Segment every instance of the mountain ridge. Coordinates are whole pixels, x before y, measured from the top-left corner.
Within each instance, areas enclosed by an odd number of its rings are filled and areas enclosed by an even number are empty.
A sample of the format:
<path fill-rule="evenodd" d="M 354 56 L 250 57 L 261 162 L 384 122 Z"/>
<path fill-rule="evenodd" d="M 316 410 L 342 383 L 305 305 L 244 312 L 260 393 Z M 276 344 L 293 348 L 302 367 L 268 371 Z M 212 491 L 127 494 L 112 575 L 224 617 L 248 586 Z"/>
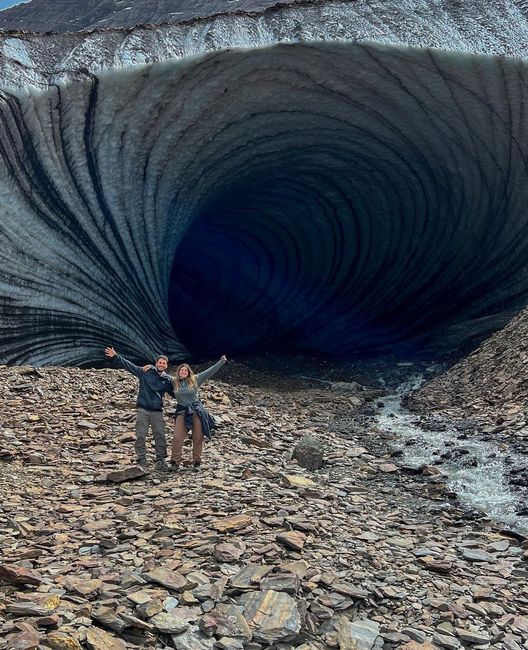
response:
<path fill-rule="evenodd" d="M 236 14 L 259 13 L 279 5 L 304 4 L 298 0 L 238 0 L 235 6 L 222 0 L 164 0 L 144 0 L 128 7 L 126 0 L 101 0 L 95 3 L 76 2 L 56 0 L 31 0 L 31 2 L 20 4 L 0 12 L 0 30 L 4 31 L 48 33 L 87 32 L 97 29 L 131 28 L 141 25 L 178 24 L 215 16 L 221 14 Z M 85 8 L 86 4 L 95 6 Z"/>

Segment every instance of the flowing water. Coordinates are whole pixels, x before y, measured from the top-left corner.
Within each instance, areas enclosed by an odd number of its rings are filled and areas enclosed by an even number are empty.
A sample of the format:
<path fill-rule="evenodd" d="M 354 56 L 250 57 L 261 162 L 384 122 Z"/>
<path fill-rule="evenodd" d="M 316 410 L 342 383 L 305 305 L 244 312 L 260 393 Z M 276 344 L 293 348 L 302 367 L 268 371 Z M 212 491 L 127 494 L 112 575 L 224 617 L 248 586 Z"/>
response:
<path fill-rule="evenodd" d="M 492 441 L 479 439 L 472 434 L 461 440 L 461 432 L 453 429 L 439 430 L 423 430 L 416 425 L 416 415 L 404 409 L 401 405 L 401 397 L 410 390 L 418 388 L 422 381 L 422 377 L 416 376 L 399 387 L 396 393 L 383 399 L 384 406 L 379 410 L 378 421 L 383 430 L 393 433 L 397 439 L 397 448 L 402 450 L 401 464 L 416 468 L 426 464 L 431 465 L 441 458 L 444 453 L 447 457 L 437 466 L 448 478 L 448 488 L 456 493 L 461 503 L 471 509 L 481 511 L 497 522 L 524 534 L 528 533 L 528 516 L 520 516 L 516 514 L 522 507 L 521 493 L 512 489 L 508 482 L 508 470 L 512 465 L 526 467 L 528 463 L 526 456 L 509 451 L 506 445 Z"/>

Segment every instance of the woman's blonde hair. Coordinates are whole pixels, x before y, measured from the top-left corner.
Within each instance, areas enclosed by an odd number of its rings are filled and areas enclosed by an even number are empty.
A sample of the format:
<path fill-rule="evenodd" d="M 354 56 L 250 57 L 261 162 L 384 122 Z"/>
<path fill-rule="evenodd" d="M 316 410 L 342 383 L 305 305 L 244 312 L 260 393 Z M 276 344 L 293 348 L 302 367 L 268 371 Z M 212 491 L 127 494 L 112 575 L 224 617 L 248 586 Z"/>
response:
<path fill-rule="evenodd" d="M 185 363 L 180 364 L 176 370 L 176 374 L 173 378 L 172 382 L 175 390 L 179 390 L 181 386 L 181 382 L 179 377 L 179 373 L 181 368 L 187 368 L 189 372 L 188 378 L 183 381 L 186 381 L 189 388 L 193 389 L 197 389 L 198 387 L 195 374 L 194 373 L 189 365 Z"/>

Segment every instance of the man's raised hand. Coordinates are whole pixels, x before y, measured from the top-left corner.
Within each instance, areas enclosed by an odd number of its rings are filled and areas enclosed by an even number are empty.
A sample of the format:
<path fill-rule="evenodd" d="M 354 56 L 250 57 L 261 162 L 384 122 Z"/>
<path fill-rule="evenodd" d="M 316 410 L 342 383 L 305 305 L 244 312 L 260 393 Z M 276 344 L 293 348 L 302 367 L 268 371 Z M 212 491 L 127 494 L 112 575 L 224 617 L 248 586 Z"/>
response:
<path fill-rule="evenodd" d="M 117 354 L 113 347 L 106 347 L 104 352 L 107 357 L 112 358 L 116 356 Z"/>

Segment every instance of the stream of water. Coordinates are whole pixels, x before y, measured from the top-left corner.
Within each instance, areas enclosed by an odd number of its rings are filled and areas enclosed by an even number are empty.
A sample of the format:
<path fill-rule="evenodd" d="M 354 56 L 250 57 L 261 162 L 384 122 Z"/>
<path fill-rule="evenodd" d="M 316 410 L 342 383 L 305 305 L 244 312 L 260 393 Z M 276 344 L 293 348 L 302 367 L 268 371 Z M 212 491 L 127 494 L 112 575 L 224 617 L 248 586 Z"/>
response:
<path fill-rule="evenodd" d="M 485 441 L 470 435 L 465 439 L 460 439 L 460 431 L 452 430 L 433 431 L 420 429 L 416 424 L 416 415 L 404 409 L 401 405 L 402 394 L 419 387 L 422 380 L 420 376 L 415 376 L 399 387 L 395 394 L 383 398 L 383 403 L 378 416 L 378 422 L 383 430 L 393 433 L 397 439 L 397 448 L 402 450 L 401 464 L 416 468 L 426 464 L 431 466 L 446 453 L 446 457 L 438 467 L 448 478 L 448 488 L 457 494 L 460 502 L 469 508 L 481 511 L 495 521 L 523 534 L 528 534 L 528 516 L 520 516 L 516 514 L 521 508 L 520 493 L 513 490 L 508 481 L 508 468 L 512 466 L 528 466 L 527 458 L 511 451 L 504 445 L 491 441 Z"/>

